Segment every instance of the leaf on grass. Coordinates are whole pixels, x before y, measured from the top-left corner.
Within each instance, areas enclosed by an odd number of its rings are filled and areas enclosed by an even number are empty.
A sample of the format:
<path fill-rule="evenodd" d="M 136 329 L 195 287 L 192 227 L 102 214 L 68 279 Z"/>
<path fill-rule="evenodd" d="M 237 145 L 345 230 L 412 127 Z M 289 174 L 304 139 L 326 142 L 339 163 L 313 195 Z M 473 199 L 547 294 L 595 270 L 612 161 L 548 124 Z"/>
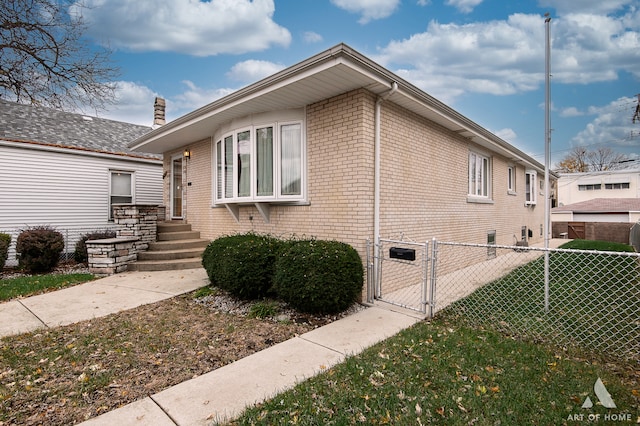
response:
<path fill-rule="evenodd" d="M 445 409 L 444 407 L 440 407 L 435 410 L 437 414 L 438 414 L 443 417 L 444 417 L 445 413 Z"/>

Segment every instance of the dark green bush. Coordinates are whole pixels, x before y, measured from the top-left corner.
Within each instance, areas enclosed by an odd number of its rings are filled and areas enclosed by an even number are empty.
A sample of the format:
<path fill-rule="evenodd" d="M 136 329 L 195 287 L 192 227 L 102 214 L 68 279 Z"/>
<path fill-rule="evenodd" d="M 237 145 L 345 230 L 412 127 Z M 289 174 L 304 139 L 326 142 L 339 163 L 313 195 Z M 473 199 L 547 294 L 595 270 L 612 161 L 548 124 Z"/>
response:
<path fill-rule="evenodd" d="M 16 247 L 16 252 L 19 253 L 19 266 L 30 273 L 43 273 L 50 272 L 58 263 L 62 252 L 64 248 L 64 239 L 61 233 L 47 226 L 41 226 L 28 229 L 21 232 L 18 237 Z"/>
<path fill-rule="evenodd" d="M 300 311 L 314 313 L 336 313 L 344 310 L 352 304 L 360 293 L 363 285 L 363 266 L 359 255 L 355 249 L 347 244 L 335 241 L 310 240 L 292 242 L 279 256 L 276 263 L 276 272 L 274 278 L 274 289 L 278 297 Z"/>
<path fill-rule="evenodd" d="M 211 242 L 204 251 L 202 263 L 213 285 L 225 290 L 235 296 L 245 299 L 257 299 L 265 297 L 270 294 L 275 267 L 275 260 L 283 242 L 271 236 L 252 233 L 248 233 L 221 237 Z"/>
<path fill-rule="evenodd" d="M 112 230 L 98 230 L 82 235 L 75 245 L 74 256 L 74 260 L 79 263 L 86 263 L 88 260 L 88 255 L 86 245 L 86 241 L 91 240 L 114 238 L 116 237 L 116 232 Z"/>
<path fill-rule="evenodd" d="M 0 233 L 0 273 L 3 269 L 6 261 L 8 257 L 8 252 L 11 241 L 11 234 Z"/>

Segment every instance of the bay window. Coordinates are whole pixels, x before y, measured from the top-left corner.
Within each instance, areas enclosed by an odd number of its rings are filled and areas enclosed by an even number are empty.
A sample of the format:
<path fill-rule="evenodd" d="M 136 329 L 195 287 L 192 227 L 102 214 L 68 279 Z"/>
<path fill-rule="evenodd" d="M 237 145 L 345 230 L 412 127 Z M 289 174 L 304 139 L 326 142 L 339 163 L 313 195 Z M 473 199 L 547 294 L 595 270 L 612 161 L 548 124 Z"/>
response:
<path fill-rule="evenodd" d="M 302 201 L 304 196 L 304 147 L 303 126 L 301 122 L 277 122 L 265 125 L 253 125 L 232 131 L 222 136 L 215 144 L 214 154 L 215 176 L 214 182 L 216 187 L 214 191 L 216 203 L 253 203 L 283 201 Z"/>

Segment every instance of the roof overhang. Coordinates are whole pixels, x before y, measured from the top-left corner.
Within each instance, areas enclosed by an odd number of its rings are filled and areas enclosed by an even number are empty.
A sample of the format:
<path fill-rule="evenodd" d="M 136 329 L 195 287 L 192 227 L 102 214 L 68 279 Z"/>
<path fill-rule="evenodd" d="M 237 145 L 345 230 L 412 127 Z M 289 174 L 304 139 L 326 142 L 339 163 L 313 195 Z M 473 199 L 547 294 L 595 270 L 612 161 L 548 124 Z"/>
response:
<path fill-rule="evenodd" d="M 178 149 L 188 144 L 211 137 L 219 126 L 234 119 L 264 112 L 304 107 L 310 104 L 353 90 L 363 88 L 377 95 L 387 94 L 395 81 L 397 89 L 388 99 L 402 107 L 430 120 L 475 143 L 514 161 L 539 170 L 544 170 L 544 166 L 526 154 L 431 96 L 344 44 L 340 44 L 306 60 L 226 96 L 166 124 L 138 138 L 129 145 L 131 149 L 153 153 L 162 153 Z"/>

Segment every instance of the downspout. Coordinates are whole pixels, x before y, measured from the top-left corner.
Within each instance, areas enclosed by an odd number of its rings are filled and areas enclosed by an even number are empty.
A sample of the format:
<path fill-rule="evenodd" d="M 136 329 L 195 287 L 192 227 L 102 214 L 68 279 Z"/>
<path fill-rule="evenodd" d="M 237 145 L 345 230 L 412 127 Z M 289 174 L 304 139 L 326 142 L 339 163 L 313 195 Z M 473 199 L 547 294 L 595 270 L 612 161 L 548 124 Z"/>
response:
<path fill-rule="evenodd" d="M 374 214 L 374 233 L 373 237 L 374 251 L 377 246 L 380 233 L 380 168 L 381 146 L 381 120 L 380 118 L 381 104 L 396 92 L 399 87 L 395 81 L 391 85 L 391 89 L 378 97 L 375 104 L 374 133 Z M 373 282 L 377 284 L 378 264 L 378 257 L 374 254 L 373 278 Z M 374 292 L 377 292 L 377 288 L 374 288 Z M 375 296 L 372 293 L 371 300 Z"/>

